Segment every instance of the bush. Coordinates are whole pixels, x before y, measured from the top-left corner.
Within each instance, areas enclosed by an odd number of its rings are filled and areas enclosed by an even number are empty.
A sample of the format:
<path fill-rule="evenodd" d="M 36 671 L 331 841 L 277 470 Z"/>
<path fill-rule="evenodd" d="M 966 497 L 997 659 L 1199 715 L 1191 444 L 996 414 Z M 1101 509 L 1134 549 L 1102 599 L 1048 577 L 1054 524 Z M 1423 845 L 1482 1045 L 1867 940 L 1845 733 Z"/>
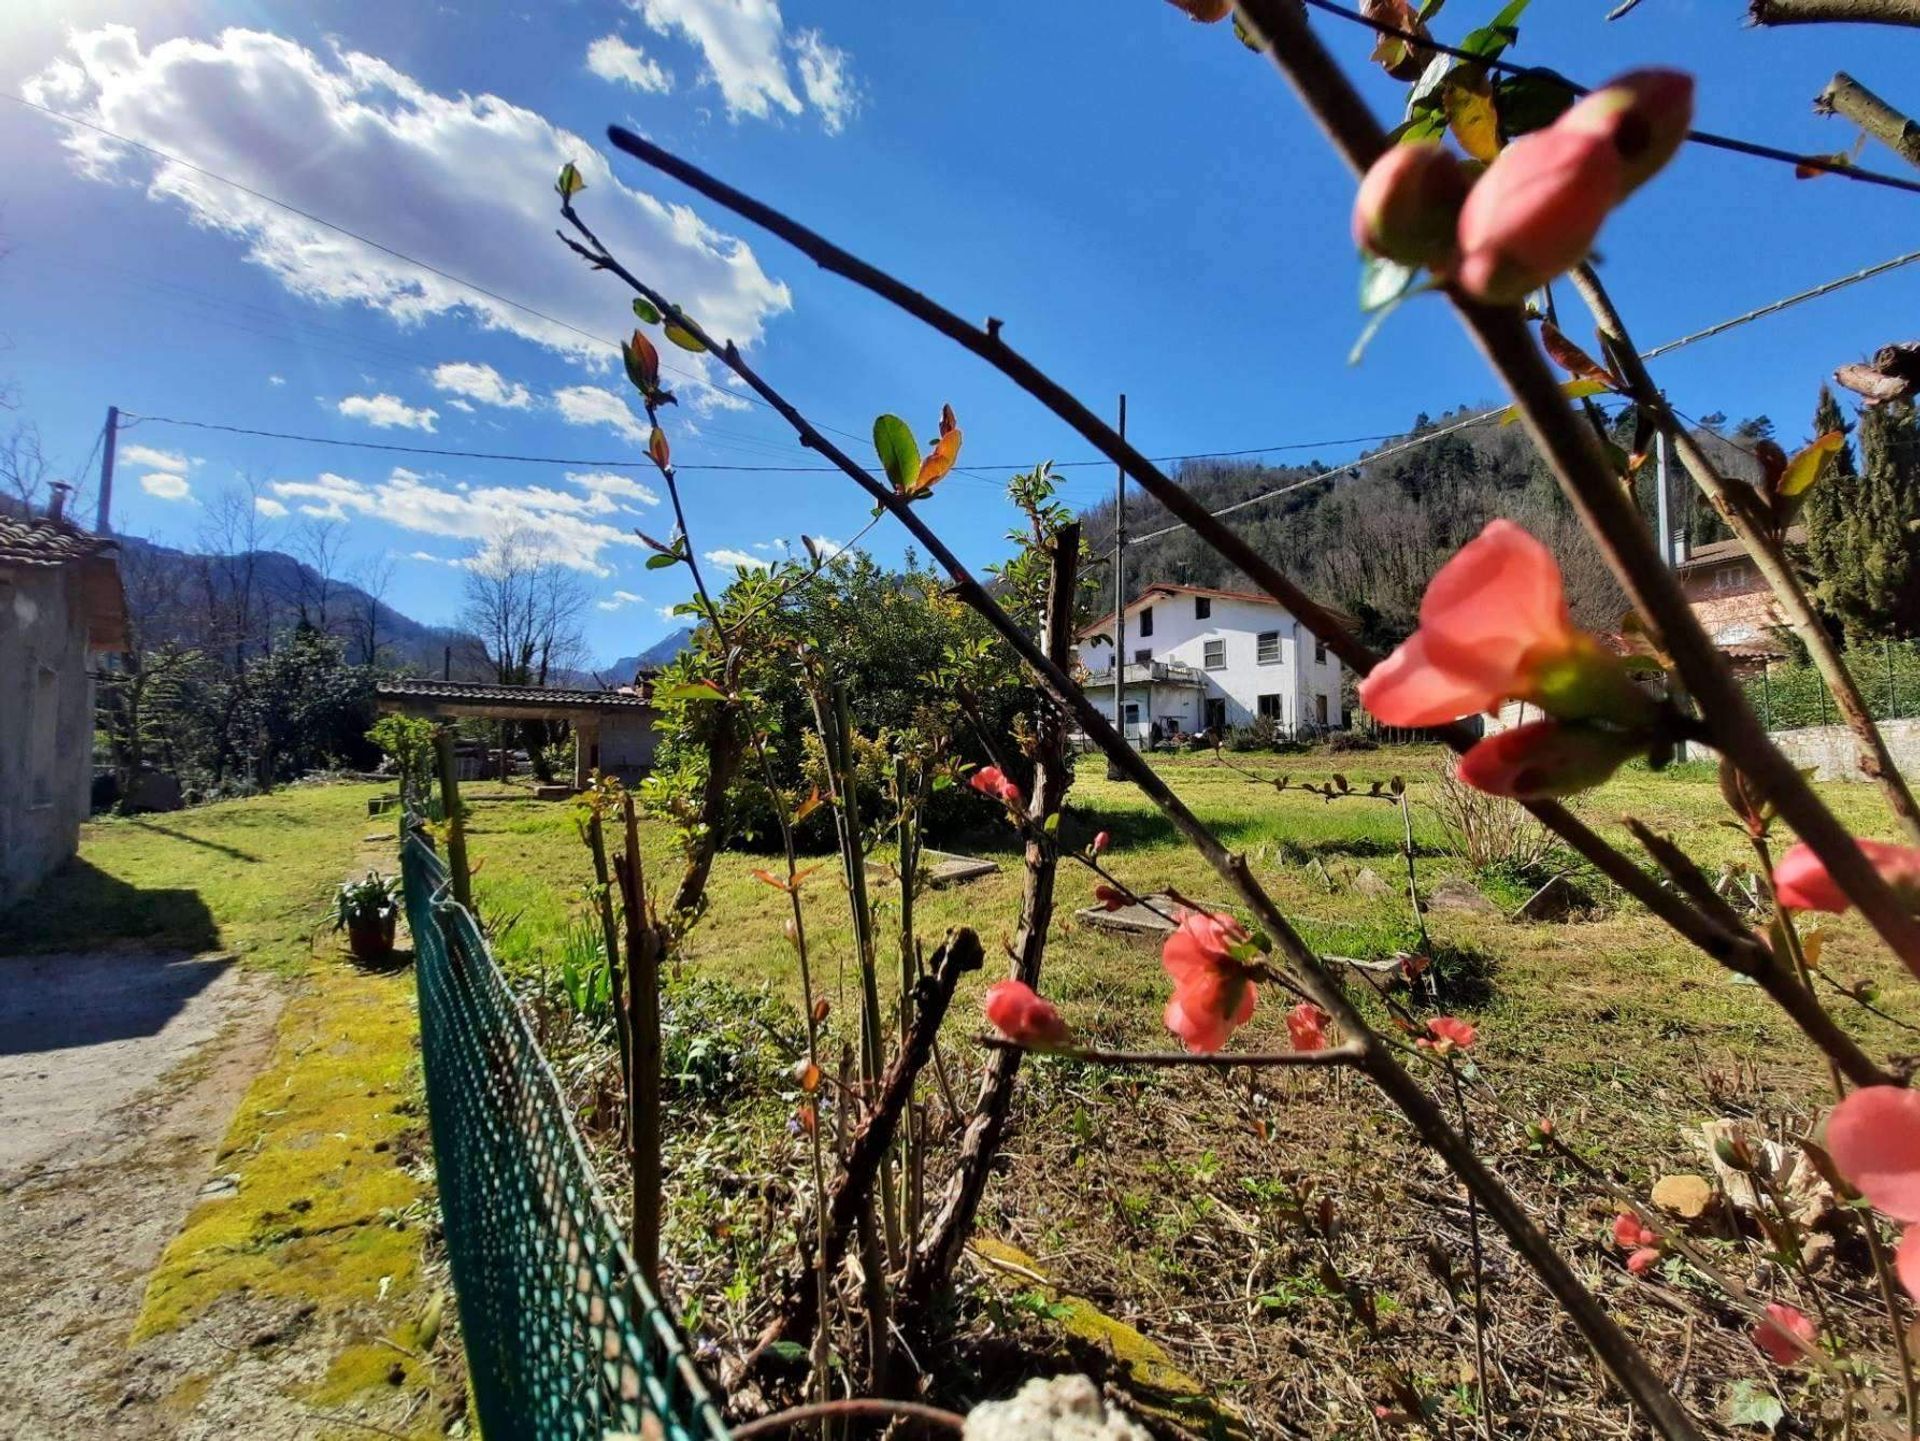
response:
<path fill-rule="evenodd" d="M 1546 827 L 1515 802 L 1473 789 L 1457 779 L 1452 758 L 1442 758 L 1433 765 L 1434 787 L 1429 804 L 1439 821 L 1447 851 L 1477 871 L 1499 868 L 1526 870 L 1543 865 L 1554 849 L 1553 837 Z"/>

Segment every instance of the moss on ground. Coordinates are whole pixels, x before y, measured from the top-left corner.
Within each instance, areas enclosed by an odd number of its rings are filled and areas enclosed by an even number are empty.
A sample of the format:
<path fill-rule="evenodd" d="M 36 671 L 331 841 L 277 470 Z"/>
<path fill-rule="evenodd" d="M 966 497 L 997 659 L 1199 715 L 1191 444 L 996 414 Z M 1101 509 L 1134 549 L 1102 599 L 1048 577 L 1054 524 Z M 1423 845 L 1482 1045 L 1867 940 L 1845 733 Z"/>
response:
<path fill-rule="evenodd" d="M 227 1295 L 303 1299 L 336 1311 L 405 1298 L 419 1278 L 421 1237 L 411 1226 L 412 1210 L 429 1196 L 428 1188 L 400 1164 L 422 1132 L 413 1073 L 415 1013 L 411 974 L 372 975 L 327 962 L 285 1012 L 271 1065 L 253 1083 L 222 1144 L 215 1171 L 237 1177 L 237 1193 L 196 1205 L 150 1279 L 134 1339 L 179 1327 Z"/>

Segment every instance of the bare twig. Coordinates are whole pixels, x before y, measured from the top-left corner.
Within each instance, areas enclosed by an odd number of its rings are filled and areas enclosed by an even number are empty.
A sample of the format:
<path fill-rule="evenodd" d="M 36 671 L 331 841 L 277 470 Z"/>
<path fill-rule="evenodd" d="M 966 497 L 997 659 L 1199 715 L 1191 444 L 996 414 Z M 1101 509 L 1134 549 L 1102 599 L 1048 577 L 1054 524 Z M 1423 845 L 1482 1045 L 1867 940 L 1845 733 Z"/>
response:
<path fill-rule="evenodd" d="M 885 1075 L 874 1110 L 855 1135 L 843 1171 L 830 1188 L 827 1205 L 828 1217 L 816 1265 L 830 1275 L 844 1257 L 848 1240 L 870 1197 L 920 1071 L 931 1054 L 932 1045 L 962 974 L 980 967 L 984 955 L 976 933 L 961 928 L 935 954 L 928 975 L 921 980 L 913 1031 Z M 747 1375 L 766 1365 L 776 1342 L 810 1334 L 817 1321 L 816 1288 L 810 1276 L 791 1278 L 775 1319 L 765 1328 L 743 1366 Z"/>
<path fill-rule="evenodd" d="M 1839 115 L 1851 121 L 1914 166 L 1920 167 L 1920 125 L 1893 107 L 1845 72 L 1837 72 L 1813 103 L 1815 112 L 1824 115 Z"/>
<path fill-rule="evenodd" d="M 1830 22 L 1879 24 L 1899 26 L 1920 26 L 1920 0 L 1749 0 L 1748 18 L 1754 25 L 1771 26 Z"/>
<path fill-rule="evenodd" d="M 1018 1051 L 1000 1051 L 989 1058 L 958 1158 L 939 1206 L 901 1284 L 902 1311 L 919 1312 L 948 1280 L 973 1227 L 1010 1110 L 1021 1056 Z M 1048 820 L 1060 814 L 1070 782 L 1065 717 L 1052 705 L 1042 705 L 1036 724 L 1036 765 L 1026 816 L 1021 922 L 1013 946 L 1013 978 L 1033 987 L 1039 984 L 1046 941 L 1052 926 L 1058 851 L 1047 831 Z M 1072 663 L 1074 605 L 1079 579 L 1080 525 L 1076 522 L 1062 527 L 1052 536 L 1044 633 L 1045 655 L 1064 670 Z"/>
<path fill-rule="evenodd" d="M 1756 513 L 1751 492 L 1723 477 L 1689 429 L 1680 424 L 1634 348 L 1620 314 L 1589 263 L 1571 271 L 1571 282 L 1594 316 L 1606 344 L 1627 383 L 1629 396 L 1669 438 L 1690 474 L 1742 542 L 1775 596 L 1789 627 L 1806 648 L 1858 743 L 1860 772 L 1879 784 L 1891 808 L 1912 837 L 1920 841 L 1920 811 L 1853 677 L 1774 534 Z"/>
<path fill-rule="evenodd" d="M 849 1398 L 841 1400 L 807 1404 L 778 1412 L 732 1427 L 731 1435 L 739 1441 L 748 1441 L 752 1438 L 775 1435 L 811 1421 L 846 1418 L 899 1419 L 917 1421 L 957 1433 L 965 1429 L 966 1417 L 923 1403 L 875 1398 Z"/>

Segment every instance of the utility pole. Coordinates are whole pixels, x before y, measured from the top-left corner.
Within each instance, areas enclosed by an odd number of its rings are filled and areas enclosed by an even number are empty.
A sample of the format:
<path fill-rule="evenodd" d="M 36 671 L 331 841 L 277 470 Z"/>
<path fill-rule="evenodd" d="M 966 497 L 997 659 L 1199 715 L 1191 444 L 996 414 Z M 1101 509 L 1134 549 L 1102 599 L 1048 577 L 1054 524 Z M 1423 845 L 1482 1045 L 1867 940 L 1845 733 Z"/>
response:
<path fill-rule="evenodd" d="M 1113 705 L 1115 727 L 1124 743 L 1129 743 L 1125 728 L 1124 709 L 1125 632 L 1124 609 L 1126 603 L 1124 550 L 1125 546 L 1125 490 L 1126 480 L 1124 467 L 1116 464 L 1115 512 L 1113 542 L 1113 564 L 1115 604 Z M 1118 431 L 1123 442 L 1126 436 L 1127 400 L 1123 392 L 1119 398 Z M 1108 780 L 1124 779 L 1121 769 L 1110 758 L 1107 769 Z"/>
<path fill-rule="evenodd" d="M 111 496 L 116 454 L 119 413 L 117 406 L 109 405 L 106 417 L 98 493 L 95 533 L 102 535 L 110 534 Z"/>

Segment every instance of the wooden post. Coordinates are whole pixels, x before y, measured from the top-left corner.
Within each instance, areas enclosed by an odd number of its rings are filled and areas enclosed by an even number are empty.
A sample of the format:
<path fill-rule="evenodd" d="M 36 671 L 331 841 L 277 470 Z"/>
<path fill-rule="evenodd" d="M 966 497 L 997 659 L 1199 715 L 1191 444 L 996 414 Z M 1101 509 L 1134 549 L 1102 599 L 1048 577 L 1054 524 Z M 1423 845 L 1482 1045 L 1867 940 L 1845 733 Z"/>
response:
<path fill-rule="evenodd" d="M 472 914 L 473 910 L 469 870 L 464 831 L 464 819 L 459 796 L 452 729 L 444 726 L 436 730 L 435 743 L 442 807 L 447 827 L 446 847 L 448 867 L 455 900 Z"/>
<path fill-rule="evenodd" d="M 599 741 L 599 728 L 597 718 L 584 715 L 574 723 L 575 754 L 573 782 L 575 790 L 584 791 L 588 786 L 593 768 L 592 761 L 593 752 Z"/>

